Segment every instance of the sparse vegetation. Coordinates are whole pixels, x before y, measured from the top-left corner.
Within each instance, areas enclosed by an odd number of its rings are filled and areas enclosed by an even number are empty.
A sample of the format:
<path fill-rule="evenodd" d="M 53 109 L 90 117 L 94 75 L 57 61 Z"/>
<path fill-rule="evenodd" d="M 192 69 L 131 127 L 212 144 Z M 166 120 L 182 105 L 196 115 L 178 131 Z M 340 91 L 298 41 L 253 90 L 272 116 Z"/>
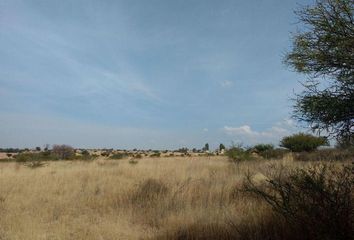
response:
<path fill-rule="evenodd" d="M 277 181 L 279 175 L 287 183 L 294 184 L 289 176 L 293 176 L 303 168 L 307 174 L 317 165 L 312 162 L 293 161 L 289 158 L 277 160 L 238 161 L 237 166 L 230 164 L 226 157 L 214 156 L 209 158 L 204 156 L 186 158 L 182 156 L 156 159 L 145 158 L 140 161 L 133 159 L 123 159 L 119 162 L 104 158 L 84 163 L 80 161 L 68 162 L 59 161 L 48 163 L 41 161 L 28 161 L 23 164 L 4 162 L 0 164 L 0 196 L 6 196 L 5 201 L 0 204 L 0 223 L 2 234 L 10 239 L 37 239 L 49 230 L 56 237 L 69 240 L 75 231 L 75 239 L 119 238 L 124 235 L 126 239 L 245 239 L 253 240 L 264 239 L 282 239 L 297 240 L 304 239 L 304 235 L 294 233 L 287 219 L 261 198 L 250 191 L 246 192 L 242 190 L 244 175 L 251 170 L 254 174 L 250 180 L 254 187 L 259 187 L 260 190 L 279 195 L 275 190 L 269 187 L 269 180 Z M 346 206 L 342 200 L 343 189 L 348 189 L 344 171 L 341 164 L 349 161 L 344 160 L 325 171 L 325 179 L 332 179 L 334 185 L 327 185 L 331 182 L 326 180 L 320 191 L 333 194 L 333 188 L 338 190 L 338 197 L 333 201 L 341 201 L 342 206 Z M 334 214 L 334 209 L 327 212 L 327 207 L 318 206 L 321 210 L 321 218 L 316 225 L 323 225 L 325 214 Z M 307 197 L 309 189 L 300 194 L 300 184 L 293 190 L 299 198 Z M 236 153 L 252 153 L 240 147 L 236 147 Z M 338 180 L 331 174 L 332 170 L 337 173 L 343 173 Z M 299 175 L 299 179 L 307 179 L 307 175 Z M 341 188 L 334 188 L 338 182 L 342 183 Z M 340 217 L 340 223 L 344 223 L 344 218 Z M 33 229 L 33 224 L 39 227 Z M 42 222 L 46 218 L 46 225 Z M 338 214 L 342 211 L 337 209 Z"/>
<path fill-rule="evenodd" d="M 290 239 L 295 233 L 301 236 L 301 239 L 331 239 L 346 240 L 352 238 L 354 231 L 354 197 L 353 193 L 354 181 L 354 177 L 352 173 L 352 169 L 347 166 L 321 165 L 315 165 L 306 169 L 296 168 L 297 169 L 281 168 L 276 171 L 271 172 L 271 175 L 266 176 L 266 182 L 260 185 L 255 183 L 252 176 L 248 175 L 244 184 L 244 191 L 259 199 L 264 200 L 276 213 L 282 217 L 287 224 L 288 232 L 291 234 L 283 239 Z M 276 235 L 270 239 L 275 239 Z"/>

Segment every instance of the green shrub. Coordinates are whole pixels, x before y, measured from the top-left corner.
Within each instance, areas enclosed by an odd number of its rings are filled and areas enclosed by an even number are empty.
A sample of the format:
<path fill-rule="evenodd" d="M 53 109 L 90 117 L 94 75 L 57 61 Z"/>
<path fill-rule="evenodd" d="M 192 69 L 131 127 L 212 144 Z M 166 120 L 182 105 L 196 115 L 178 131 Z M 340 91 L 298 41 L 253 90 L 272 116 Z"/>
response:
<path fill-rule="evenodd" d="M 289 153 L 289 150 L 285 149 L 270 149 L 258 153 L 262 158 L 269 159 L 283 159 L 285 155 Z"/>
<path fill-rule="evenodd" d="M 238 162 L 245 161 L 254 160 L 255 158 L 250 151 L 244 149 L 240 146 L 232 146 L 231 148 L 227 149 L 226 154 L 230 160 L 230 161 L 234 162 Z"/>
<path fill-rule="evenodd" d="M 129 156 L 125 153 L 117 153 L 113 154 L 111 157 L 110 155 L 110 159 L 118 160 L 121 159 L 128 157 Z"/>
<path fill-rule="evenodd" d="M 11 153 L 19 153 L 21 150 L 17 148 L 0 148 L 0 152 Z"/>
<path fill-rule="evenodd" d="M 310 134 L 299 133 L 291 136 L 284 137 L 281 141 L 281 146 L 286 148 L 292 151 L 293 152 L 308 152 L 316 150 L 319 146 L 321 146 L 328 145 L 328 141 L 326 138 L 322 137 L 317 137 Z"/>
<path fill-rule="evenodd" d="M 27 162 L 42 161 L 57 160 L 56 156 L 53 156 L 53 155 L 49 153 L 49 156 L 47 152 L 33 153 L 29 153 L 23 152 L 25 153 L 20 153 L 14 156 L 16 162 Z"/>
<path fill-rule="evenodd" d="M 133 156 L 135 157 L 133 158 L 141 159 L 142 157 L 142 155 L 141 154 L 137 154 Z"/>
<path fill-rule="evenodd" d="M 255 145 L 252 149 L 254 150 L 258 153 L 260 153 L 266 151 L 273 150 L 274 148 L 275 147 L 271 144 L 259 144 Z"/>
<path fill-rule="evenodd" d="M 101 156 L 105 157 L 109 157 L 110 153 L 106 152 L 102 152 L 101 155 Z"/>
<path fill-rule="evenodd" d="M 288 228 L 294 233 L 300 231 L 303 236 L 302 239 L 333 239 L 344 240 L 351 239 L 354 234 L 354 197 L 353 193 L 354 181 L 354 174 L 352 174 L 352 169 L 348 166 L 339 167 L 334 165 L 318 165 L 305 169 L 297 169 L 293 170 L 285 168 L 279 169 L 269 176 L 264 184 L 255 183 L 251 175 L 247 176 L 244 183 L 243 191 L 258 199 L 263 200 L 272 207 L 275 213 L 282 217 L 287 223 Z"/>
<path fill-rule="evenodd" d="M 161 155 L 161 153 L 159 152 L 155 152 L 151 155 L 149 156 L 152 157 L 160 157 Z"/>

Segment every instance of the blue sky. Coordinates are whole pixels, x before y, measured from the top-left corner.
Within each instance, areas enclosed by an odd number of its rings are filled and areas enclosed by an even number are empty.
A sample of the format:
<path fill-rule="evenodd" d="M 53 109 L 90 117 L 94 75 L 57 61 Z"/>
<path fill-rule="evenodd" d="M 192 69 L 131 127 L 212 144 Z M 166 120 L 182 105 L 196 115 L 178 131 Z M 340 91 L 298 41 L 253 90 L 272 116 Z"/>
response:
<path fill-rule="evenodd" d="M 186 147 L 201 148 L 207 141 L 214 148 L 221 142 L 229 146 L 232 141 L 250 145 L 261 142 L 277 144 L 282 136 L 298 131 L 297 123 L 290 119 L 293 93 L 300 91 L 299 81 L 305 77 L 291 71 L 282 64 L 282 57 L 291 45 L 290 33 L 296 31 L 297 27 L 293 11 L 299 4 L 311 4 L 312 1 L 275 0 L 231 1 L 183 0 L 138 0 L 114 1 L 90 0 L 62 1 L 0 0 L 0 147 L 30 147 L 64 143 L 79 147 L 150 148 L 158 149 Z"/>

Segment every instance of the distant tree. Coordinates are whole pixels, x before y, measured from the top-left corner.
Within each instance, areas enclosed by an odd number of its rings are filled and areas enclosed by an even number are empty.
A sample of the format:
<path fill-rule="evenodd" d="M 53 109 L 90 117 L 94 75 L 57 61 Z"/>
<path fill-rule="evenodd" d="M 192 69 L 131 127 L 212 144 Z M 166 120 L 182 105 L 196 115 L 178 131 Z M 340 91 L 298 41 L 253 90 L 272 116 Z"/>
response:
<path fill-rule="evenodd" d="M 315 150 L 320 146 L 328 145 L 328 140 L 324 137 L 317 137 L 310 134 L 300 133 L 285 137 L 281 140 L 281 142 L 280 146 L 284 147 L 292 151 L 293 152 L 309 152 Z"/>
<path fill-rule="evenodd" d="M 274 148 L 275 147 L 271 144 L 259 144 L 255 145 L 252 149 L 256 150 L 258 153 L 266 151 L 273 150 Z"/>
<path fill-rule="evenodd" d="M 90 154 L 88 150 L 84 149 L 83 149 L 81 153 L 83 156 L 89 156 Z"/>
<path fill-rule="evenodd" d="M 44 151 L 48 151 L 50 146 L 49 144 L 45 144 L 44 147 Z"/>
<path fill-rule="evenodd" d="M 53 145 L 52 151 L 53 155 L 54 155 L 60 159 L 64 159 L 65 160 L 70 159 L 74 157 L 75 153 L 74 149 L 71 146 L 67 145 Z"/>
<path fill-rule="evenodd" d="M 219 149 L 221 151 L 226 149 L 224 145 L 221 143 L 220 142 Z"/>
<path fill-rule="evenodd" d="M 39 147 L 34 148 L 37 150 L 35 151 L 41 151 L 41 148 Z"/>
<path fill-rule="evenodd" d="M 203 151 L 209 151 L 209 144 L 207 142 L 203 148 Z"/>
<path fill-rule="evenodd" d="M 308 123 L 314 132 L 325 132 L 329 136 L 333 136 L 343 145 L 353 145 L 354 141 L 354 15 L 354 0 L 317 0 L 314 6 L 306 6 L 295 12 L 300 22 L 304 26 L 304 30 L 297 33 L 293 36 L 293 46 L 290 52 L 286 54 L 285 63 L 297 71 L 306 74 L 308 78 L 303 84 L 305 90 L 296 96 L 294 108 L 295 108 L 294 115 L 298 120 Z"/>

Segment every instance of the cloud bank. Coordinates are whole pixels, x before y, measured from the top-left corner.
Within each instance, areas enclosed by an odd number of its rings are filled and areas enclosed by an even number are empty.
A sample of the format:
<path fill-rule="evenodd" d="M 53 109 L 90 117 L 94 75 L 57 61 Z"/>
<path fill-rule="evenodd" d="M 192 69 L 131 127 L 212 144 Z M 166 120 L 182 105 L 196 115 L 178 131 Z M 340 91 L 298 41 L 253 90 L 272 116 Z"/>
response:
<path fill-rule="evenodd" d="M 279 141 L 285 136 L 289 135 L 295 132 L 296 128 L 294 122 L 290 119 L 286 119 L 282 121 L 275 124 L 268 129 L 261 131 L 253 130 L 251 126 L 247 125 L 243 125 L 238 127 L 224 126 L 223 131 L 228 135 L 234 138 L 236 142 L 240 142 L 245 144 L 249 144 L 251 145 L 261 143 L 272 143 L 278 145 Z"/>

